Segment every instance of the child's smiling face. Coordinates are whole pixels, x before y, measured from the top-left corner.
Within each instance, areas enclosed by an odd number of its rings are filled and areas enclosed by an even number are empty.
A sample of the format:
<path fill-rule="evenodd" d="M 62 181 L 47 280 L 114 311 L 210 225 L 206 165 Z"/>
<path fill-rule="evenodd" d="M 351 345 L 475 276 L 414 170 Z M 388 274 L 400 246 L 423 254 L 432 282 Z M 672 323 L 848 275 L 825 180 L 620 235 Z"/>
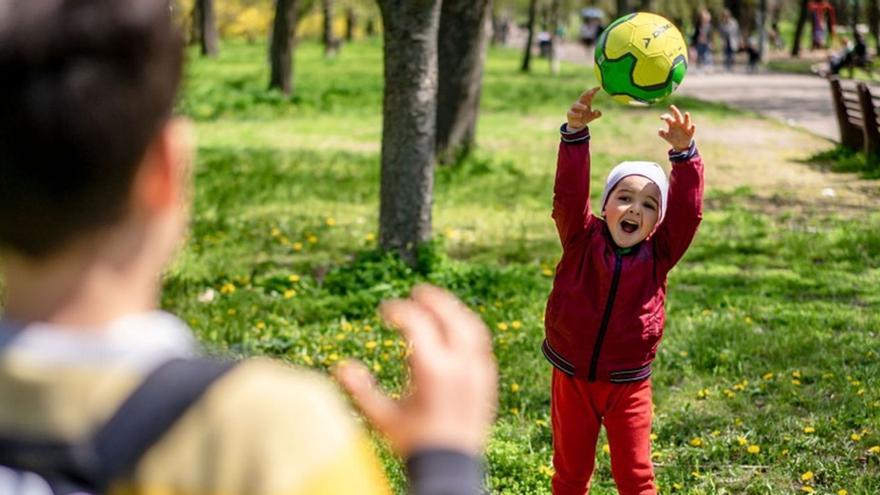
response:
<path fill-rule="evenodd" d="M 614 242 L 620 247 L 625 248 L 633 246 L 646 238 L 654 229 L 659 217 L 661 192 L 658 186 L 648 178 L 638 175 L 630 175 L 619 181 L 610 194 L 603 210 L 604 215 Z"/>

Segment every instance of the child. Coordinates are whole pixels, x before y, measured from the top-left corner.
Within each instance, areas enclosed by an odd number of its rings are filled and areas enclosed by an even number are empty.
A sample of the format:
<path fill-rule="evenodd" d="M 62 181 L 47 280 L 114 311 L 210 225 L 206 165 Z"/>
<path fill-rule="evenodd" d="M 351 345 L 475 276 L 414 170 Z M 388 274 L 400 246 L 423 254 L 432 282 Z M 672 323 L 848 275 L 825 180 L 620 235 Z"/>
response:
<path fill-rule="evenodd" d="M 197 349 L 189 329 L 178 318 L 158 310 L 160 275 L 178 245 L 188 220 L 186 196 L 192 148 L 190 125 L 171 115 L 183 60 L 182 38 L 172 25 L 167 0 L 5 0 L 0 3 L 0 267 L 4 286 L 0 343 L 0 494 L 53 493 L 48 485 L 22 472 L 34 472 L 56 484 L 78 482 L 78 488 L 105 493 L 272 494 L 382 494 L 391 492 L 368 438 L 325 378 L 265 360 L 244 360 L 202 392 L 171 427 L 136 443 L 120 433 L 118 418 L 126 425 L 177 416 L 179 411 L 161 407 L 167 397 L 186 393 L 193 373 L 179 373 L 163 380 L 154 401 L 134 401 L 138 408 L 119 407 L 151 383 L 171 363 L 188 362 Z M 478 318 L 446 292 L 430 287 L 415 288 L 411 299 L 386 302 L 381 311 L 412 343 L 413 392 L 396 402 L 379 392 L 363 367 L 343 366 L 338 375 L 367 415 L 406 460 L 413 493 L 477 494 L 483 481 L 478 458 L 491 423 L 496 378 L 488 333 Z"/>
<path fill-rule="evenodd" d="M 591 214 L 589 199 L 590 160 L 588 123 L 602 115 L 591 106 L 598 87 L 584 93 L 567 113 L 567 123 L 562 126 L 554 194 L 553 216 L 564 249 L 547 305 L 545 321 L 546 335 L 542 350 L 553 366 L 551 404 L 555 472 L 552 481 L 554 495 L 581 494 L 588 492 L 600 424 L 605 426 L 610 448 L 612 472 L 620 494 L 630 495 L 656 494 L 650 449 L 652 411 L 650 370 L 663 330 L 667 273 L 685 253 L 701 221 L 702 175 L 703 166 L 693 141 L 695 129 L 688 113 L 683 116 L 674 105 L 662 118 L 668 126 L 658 134 L 673 146 L 669 154 L 672 170 L 667 190 L 667 176 L 658 164 L 647 162 L 623 162 L 609 173 L 600 204 L 601 219 Z"/>

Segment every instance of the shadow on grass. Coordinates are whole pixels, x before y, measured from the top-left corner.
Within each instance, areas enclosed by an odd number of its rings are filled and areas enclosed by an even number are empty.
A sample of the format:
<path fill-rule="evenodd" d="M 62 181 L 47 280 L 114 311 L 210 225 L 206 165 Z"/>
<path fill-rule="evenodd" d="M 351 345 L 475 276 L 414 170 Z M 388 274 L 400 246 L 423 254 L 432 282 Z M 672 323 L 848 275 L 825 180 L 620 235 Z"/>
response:
<path fill-rule="evenodd" d="M 880 158 L 867 156 L 864 152 L 852 150 L 841 145 L 838 145 L 833 148 L 815 154 L 805 159 L 798 161 L 820 170 L 842 173 L 858 173 L 862 178 L 869 179 L 876 179 L 880 178 Z"/>

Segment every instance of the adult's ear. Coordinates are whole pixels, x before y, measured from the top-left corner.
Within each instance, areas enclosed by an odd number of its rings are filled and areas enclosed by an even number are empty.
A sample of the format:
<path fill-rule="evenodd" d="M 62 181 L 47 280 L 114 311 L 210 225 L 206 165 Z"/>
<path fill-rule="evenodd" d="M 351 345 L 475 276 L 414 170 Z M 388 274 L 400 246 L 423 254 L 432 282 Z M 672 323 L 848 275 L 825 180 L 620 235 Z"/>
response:
<path fill-rule="evenodd" d="M 132 189 L 135 206 L 156 212 L 181 208 L 187 199 L 195 145 L 195 135 L 191 122 L 182 118 L 172 118 L 157 132 L 147 149 L 135 177 Z"/>

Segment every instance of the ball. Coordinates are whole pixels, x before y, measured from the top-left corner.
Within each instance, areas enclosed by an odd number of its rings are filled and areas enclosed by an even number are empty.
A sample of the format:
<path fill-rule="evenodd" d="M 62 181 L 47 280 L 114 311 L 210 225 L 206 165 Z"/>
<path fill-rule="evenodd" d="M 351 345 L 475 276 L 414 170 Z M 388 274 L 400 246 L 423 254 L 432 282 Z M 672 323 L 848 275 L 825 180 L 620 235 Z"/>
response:
<path fill-rule="evenodd" d="M 601 86 L 618 102 L 633 105 L 650 105 L 667 97 L 682 83 L 687 69 L 687 47 L 680 31 L 670 21 L 656 14 L 640 12 L 626 15 L 617 19 L 606 28 L 597 40 L 594 70 Z"/>

